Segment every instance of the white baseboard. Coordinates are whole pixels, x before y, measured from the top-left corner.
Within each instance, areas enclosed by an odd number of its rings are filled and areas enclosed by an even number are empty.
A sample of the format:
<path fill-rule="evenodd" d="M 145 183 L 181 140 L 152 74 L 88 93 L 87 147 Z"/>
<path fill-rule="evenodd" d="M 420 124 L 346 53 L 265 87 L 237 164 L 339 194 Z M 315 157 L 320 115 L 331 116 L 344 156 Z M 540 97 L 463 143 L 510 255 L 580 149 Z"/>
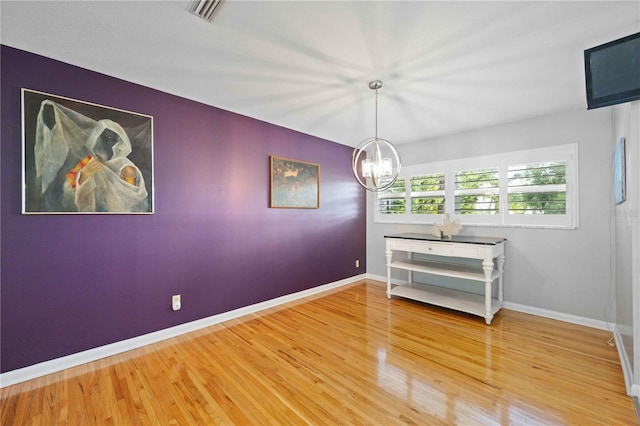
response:
<path fill-rule="evenodd" d="M 633 380 L 632 367 L 628 358 L 622 341 L 622 337 L 616 324 L 613 328 L 613 333 L 615 341 L 615 345 L 617 349 L 623 372 L 624 380 L 626 388 L 627 394 L 631 396 L 639 396 L 640 394 L 636 393 L 635 395 L 633 393 L 633 388 L 634 386 L 638 387 L 638 385 L 633 385 Z M 636 391 L 640 390 L 639 387 Z"/>
<path fill-rule="evenodd" d="M 503 308 L 511 310 L 557 320 L 575 324 L 608 331 L 612 330 L 613 326 L 604 321 L 553 311 L 535 307 L 508 302 L 504 301 Z"/>
<path fill-rule="evenodd" d="M 369 279 L 383 282 L 386 286 L 387 278 L 386 276 L 375 275 L 373 274 L 366 274 L 366 278 Z M 401 284 L 406 283 L 406 280 L 402 280 L 394 279 L 392 277 L 391 282 L 393 284 Z"/>
<path fill-rule="evenodd" d="M 611 330 L 613 327 L 604 321 L 587 318 L 544 309 L 505 301 L 503 307 L 506 309 L 548 318 L 575 324 L 603 330 Z M 367 274 L 365 278 L 380 281 L 386 283 L 386 277 L 372 274 Z M 392 284 L 402 284 L 407 282 L 403 280 L 396 280 L 392 279 Z"/>
<path fill-rule="evenodd" d="M 314 295 L 358 281 L 364 279 L 370 279 L 386 283 L 386 277 L 372 274 L 363 274 L 353 277 L 305 290 L 234 310 L 129 339 L 26 367 L 0 374 L 0 388 L 8 386 L 56 372 L 151 344 L 246 315 L 254 313 L 306 297 Z M 507 309 L 576 324 L 604 330 L 613 330 L 614 326 L 608 326 L 607 322 L 509 302 L 504 302 L 503 308 Z M 632 385 L 631 390 L 631 395 L 640 397 L 640 385 Z M 401 280 L 392 280 L 393 285 L 405 282 Z M 616 346 L 620 347 L 616 338 Z"/>
<path fill-rule="evenodd" d="M 138 348 L 226 321 L 274 307 L 343 286 L 366 278 L 365 273 L 353 277 L 305 290 L 205 318 L 114 343 L 33 365 L 0 374 L 0 388 L 22 382 L 83 364 Z"/>

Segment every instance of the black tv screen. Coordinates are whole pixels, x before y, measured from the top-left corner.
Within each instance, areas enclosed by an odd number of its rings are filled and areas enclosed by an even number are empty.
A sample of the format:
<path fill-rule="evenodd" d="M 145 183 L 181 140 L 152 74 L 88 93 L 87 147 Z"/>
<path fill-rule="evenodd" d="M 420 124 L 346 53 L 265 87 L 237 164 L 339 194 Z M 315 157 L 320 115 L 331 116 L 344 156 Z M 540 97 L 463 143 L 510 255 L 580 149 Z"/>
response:
<path fill-rule="evenodd" d="M 587 103 L 588 109 L 592 109 L 631 101 L 640 99 L 640 33 L 637 33 L 584 51 Z"/>

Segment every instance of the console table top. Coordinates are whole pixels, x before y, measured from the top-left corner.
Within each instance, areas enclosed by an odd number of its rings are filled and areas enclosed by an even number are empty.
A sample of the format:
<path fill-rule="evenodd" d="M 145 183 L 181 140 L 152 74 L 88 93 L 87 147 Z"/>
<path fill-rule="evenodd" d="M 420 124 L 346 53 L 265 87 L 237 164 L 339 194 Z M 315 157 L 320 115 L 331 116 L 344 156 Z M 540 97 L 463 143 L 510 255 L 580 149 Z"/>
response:
<path fill-rule="evenodd" d="M 482 237 L 463 235 L 455 235 L 450 238 L 446 237 L 439 238 L 431 234 L 415 233 L 402 233 L 404 234 L 385 235 L 384 238 L 392 238 L 416 240 L 445 242 L 464 243 L 472 244 L 491 245 L 496 245 L 505 241 L 506 241 L 506 238 L 498 237 Z"/>

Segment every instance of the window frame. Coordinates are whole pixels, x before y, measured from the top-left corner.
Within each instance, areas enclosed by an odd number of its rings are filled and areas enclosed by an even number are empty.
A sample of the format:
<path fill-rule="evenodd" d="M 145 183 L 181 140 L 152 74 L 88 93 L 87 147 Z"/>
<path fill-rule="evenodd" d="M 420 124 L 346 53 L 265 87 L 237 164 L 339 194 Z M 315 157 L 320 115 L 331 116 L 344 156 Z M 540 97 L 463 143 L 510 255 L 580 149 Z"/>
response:
<path fill-rule="evenodd" d="M 378 211 L 379 193 L 374 193 L 373 223 L 433 224 L 442 222 L 448 215 L 465 226 L 520 227 L 575 229 L 579 227 L 579 196 L 578 143 L 569 144 L 530 149 L 492 155 L 465 158 L 447 161 L 414 165 L 403 167 L 398 177 L 405 180 L 405 200 L 406 212 L 402 214 L 383 214 Z M 508 193 L 508 170 L 509 166 L 559 161 L 565 162 L 566 185 L 565 183 L 566 205 L 565 214 L 558 215 L 550 214 L 509 214 Z M 458 171 L 498 168 L 499 184 L 498 190 L 499 200 L 499 210 L 497 214 L 455 214 L 455 176 Z M 411 176 L 445 174 L 445 214 L 411 214 Z"/>

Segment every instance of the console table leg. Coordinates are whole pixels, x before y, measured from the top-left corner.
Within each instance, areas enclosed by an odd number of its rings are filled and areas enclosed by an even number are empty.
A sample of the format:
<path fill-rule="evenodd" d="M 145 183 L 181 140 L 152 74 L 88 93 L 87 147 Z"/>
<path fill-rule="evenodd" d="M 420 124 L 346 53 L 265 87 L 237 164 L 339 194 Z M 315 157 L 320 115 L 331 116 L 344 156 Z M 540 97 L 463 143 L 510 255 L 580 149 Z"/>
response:
<path fill-rule="evenodd" d="M 504 254 L 500 254 L 497 259 L 497 265 L 499 273 L 498 290 L 498 298 L 501 306 L 504 299 L 503 292 L 503 276 L 504 268 L 503 270 L 505 260 L 505 256 Z"/>
<path fill-rule="evenodd" d="M 387 298 L 390 299 L 391 297 L 391 267 L 390 267 L 392 259 L 392 250 L 385 250 L 385 255 L 387 263 L 387 292 L 386 290 Z"/>
<path fill-rule="evenodd" d="M 494 264 L 492 259 L 485 259 L 482 263 L 485 279 L 485 321 L 488 326 L 490 324 L 493 316 L 491 310 L 492 286 L 492 276 Z"/>

